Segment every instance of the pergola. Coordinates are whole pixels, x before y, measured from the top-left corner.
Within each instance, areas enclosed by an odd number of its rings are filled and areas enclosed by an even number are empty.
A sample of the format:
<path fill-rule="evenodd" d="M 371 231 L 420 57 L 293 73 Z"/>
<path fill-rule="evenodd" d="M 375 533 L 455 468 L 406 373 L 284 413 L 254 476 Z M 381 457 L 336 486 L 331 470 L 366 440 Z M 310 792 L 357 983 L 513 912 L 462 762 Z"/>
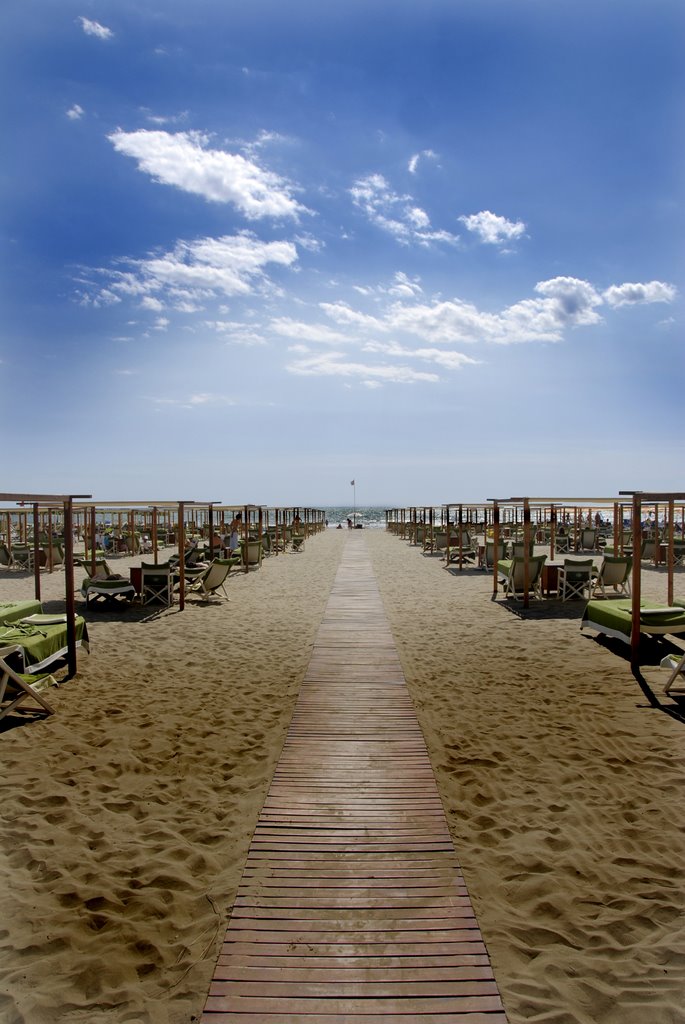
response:
<path fill-rule="evenodd" d="M 67 651 L 68 674 L 70 678 L 77 672 L 74 583 L 73 574 L 73 509 L 75 500 L 89 498 L 91 495 L 56 495 L 0 493 L 0 502 L 12 502 L 20 506 L 32 505 L 33 509 L 34 527 L 34 575 L 36 600 L 40 600 L 40 566 L 38 554 L 39 546 L 39 510 L 62 508 L 64 519 L 65 594 L 66 614 Z"/>
<path fill-rule="evenodd" d="M 641 567 L 639 553 L 642 548 L 642 510 L 645 505 L 654 505 L 657 510 L 656 518 L 658 522 L 658 506 L 663 505 L 668 509 L 667 532 L 667 605 L 672 605 L 674 594 L 674 580 L 673 576 L 674 558 L 674 544 L 675 504 L 685 502 L 685 492 L 619 491 L 621 495 L 630 496 L 632 506 L 633 547 L 639 556 L 633 559 L 632 580 L 631 637 L 631 665 L 635 668 L 638 663 L 638 654 L 640 638 Z"/>

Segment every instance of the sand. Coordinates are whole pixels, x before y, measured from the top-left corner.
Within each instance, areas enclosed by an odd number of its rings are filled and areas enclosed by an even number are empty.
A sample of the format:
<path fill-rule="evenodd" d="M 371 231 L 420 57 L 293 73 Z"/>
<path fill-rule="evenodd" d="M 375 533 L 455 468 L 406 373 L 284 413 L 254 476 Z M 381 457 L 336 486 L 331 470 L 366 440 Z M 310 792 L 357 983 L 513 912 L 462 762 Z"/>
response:
<path fill-rule="evenodd" d="M 80 654 L 78 675 L 50 695 L 57 715 L 0 733 L 3 808 L 0 841 L 0 1021 L 12 1024 L 184 1024 L 199 1019 L 249 843 L 282 743 L 344 542 L 367 543 L 433 763 L 447 817 L 511 1023 L 675 1024 L 685 1021 L 685 954 L 683 798 L 685 725 L 649 704 L 618 647 L 578 631 L 582 603 L 549 603 L 524 618 L 491 597 L 492 581 L 482 572 L 447 573 L 442 562 L 381 531 L 330 531 L 309 540 L 303 553 L 270 558 L 259 571 L 228 578 L 229 601 L 212 607 L 188 602 L 185 611 L 88 612 L 91 655 Z M 0 599 L 32 597 L 32 579 L 4 571 L 0 577 Z M 63 600 L 64 573 L 42 576 L 44 607 L 56 611 Z M 664 576 L 646 571 L 645 593 L 665 599 Z M 139 560 L 117 560 L 118 572 Z"/>

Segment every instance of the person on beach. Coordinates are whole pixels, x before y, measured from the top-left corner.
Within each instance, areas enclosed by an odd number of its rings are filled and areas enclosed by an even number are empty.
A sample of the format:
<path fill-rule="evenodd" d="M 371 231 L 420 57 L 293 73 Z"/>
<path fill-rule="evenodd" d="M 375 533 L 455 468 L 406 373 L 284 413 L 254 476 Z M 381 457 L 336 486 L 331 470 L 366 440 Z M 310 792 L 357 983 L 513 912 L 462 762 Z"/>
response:
<path fill-rule="evenodd" d="M 228 547 L 231 554 L 237 550 L 239 546 L 239 532 L 242 527 L 242 513 L 238 512 L 234 517 L 229 526 L 229 542 Z"/>

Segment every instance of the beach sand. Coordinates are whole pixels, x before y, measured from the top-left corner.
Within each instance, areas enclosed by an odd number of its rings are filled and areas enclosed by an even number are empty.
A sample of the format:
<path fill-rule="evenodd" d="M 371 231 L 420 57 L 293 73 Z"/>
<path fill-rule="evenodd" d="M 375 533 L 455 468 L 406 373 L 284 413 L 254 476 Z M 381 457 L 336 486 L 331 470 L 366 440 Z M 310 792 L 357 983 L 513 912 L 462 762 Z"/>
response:
<path fill-rule="evenodd" d="M 259 571 L 228 578 L 229 601 L 207 607 L 188 601 L 185 610 L 88 612 L 91 654 L 80 654 L 78 676 L 48 695 L 58 714 L 1 733 L 0 1021 L 13 1024 L 188 1024 L 200 1016 L 250 839 L 281 747 L 344 543 L 367 543 L 437 777 L 447 817 L 511 1023 L 580 1024 L 678 1024 L 685 1021 L 685 953 L 683 797 L 685 725 L 649 705 L 619 648 L 578 631 L 582 603 L 550 603 L 522 618 L 502 602 L 491 602 L 492 579 L 475 570 L 452 575 L 440 561 L 381 531 L 331 531 L 307 541 L 304 552 L 270 558 Z M 0 600 L 33 596 L 32 578 L 4 571 L 0 579 Z M 50 611 L 63 607 L 64 574 L 42 575 L 43 605 Z M 646 571 L 646 595 L 665 600 L 665 577 Z M 118 560 L 115 568 L 124 574 L 138 559 Z"/>

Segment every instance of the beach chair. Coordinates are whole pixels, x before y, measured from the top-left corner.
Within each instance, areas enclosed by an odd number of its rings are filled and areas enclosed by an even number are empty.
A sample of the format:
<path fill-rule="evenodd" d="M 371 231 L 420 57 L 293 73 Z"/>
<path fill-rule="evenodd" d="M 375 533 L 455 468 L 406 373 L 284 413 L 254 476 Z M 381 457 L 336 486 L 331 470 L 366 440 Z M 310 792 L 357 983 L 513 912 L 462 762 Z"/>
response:
<path fill-rule="evenodd" d="M 477 548 L 467 528 L 461 528 L 461 561 L 474 561 L 477 557 Z M 458 529 L 453 535 L 450 535 L 449 558 L 445 554 L 445 560 L 448 565 L 460 562 L 459 539 Z"/>
<path fill-rule="evenodd" d="M 685 695 L 685 652 L 680 656 L 676 653 L 671 653 L 661 660 L 660 666 L 670 670 L 670 675 L 664 687 L 664 692 L 667 694 L 674 692 L 680 695 Z"/>
<path fill-rule="evenodd" d="M 557 534 L 555 537 L 555 552 L 560 554 L 569 553 L 571 549 L 571 538 L 565 534 Z"/>
<path fill-rule="evenodd" d="M 81 586 L 81 594 L 85 598 L 87 607 L 98 602 L 107 605 L 127 604 L 133 601 L 136 595 L 136 590 L 130 580 L 118 574 L 112 573 L 105 559 L 96 560 L 94 573 L 92 562 L 80 558 L 79 563 L 87 575 Z"/>
<path fill-rule="evenodd" d="M 523 558 L 525 551 L 525 542 L 521 541 L 514 541 L 512 545 L 512 551 L 513 557 L 518 557 Z M 531 557 L 534 553 L 534 541 L 529 541 L 529 554 Z"/>
<path fill-rule="evenodd" d="M 599 530 L 595 528 L 583 528 L 580 533 L 578 548 L 579 551 L 598 551 L 598 546 Z"/>
<path fill-rule="evenodd" d="M 486 540 L 482 563 L 481 566 L 485 571 L 492 571 L 495 563 L 504 560 L 506 548 L 506 541 L 501 539 L 498 543 L 498 552 L 496 556 L 495 551 L 495 544 L 494 540 Z"/>
<path fill-rule="evenodd" d="M 606 587 L 612 587 L 615 595 L 630 595 L 630 576 L 632 565 L 632 559 L 628 556 L 605 556 L 603 563 L 593 583 L 592 599 L 596 597 L 599 590 L 603 598 L 607 598 Z"/>
<path fill-rule="evenodd" d="M 208 603 L 214 595 L 220 598 L 217 592 L 220 588 L 228 600 L 228 595 L 224 586 L 225 581 L 229 574 L 232 567 L 240 563 L 240 558 L 230 558 L 228 559 L 215 559 L 192 583 L 188 588 L 188 593 L 199 595 L 204 602 Z"/>
<path fill-rule="evenodd" d="M 304 547 L 305 539 L 304 535 L 300 534 L 293 534 L 292 540 L 291 544 L 293 552 L 301 552 Z"/>
<path fill-rule="evenodd" d="M 140 596 L 141 604 L 146 605 L 152 603 L 161 603 L 167 606 L 171 605 L 173 599 L 172 576 L 170 563 L 152 564 L 141 562 L 141 581 Z"/>
<path fill-rule="evenodd" d="M 18 644 L 0 648 L 0 721 L 15 710 L 26 701 L 34 702 L 39 708 L 32 707 L 33 712 L 41 709 L 49 714 L 54 714 L 55 710 L 40 692 L 52 685 L 56 685 L 56 681 L 53 676 L 47 673 L 26 675 L 17 672 L 6 659 L 10 658 L 14 655 L 22 655 L 22 649 Z"/>
<path fill-rule="evenodd" d="M 584 560 L 565 559 L 563 565 L 558 572 L 559 591 L 562 601 L 578 598 L 584 598 L 587 590 L 587 599 L 591 600 L 595 571 L 592 559 Z"/>
<path fill-rule="evenodd" d="M 33 548 L 26 545 L 18 545 L 13 546 L 12 551 L 13 567 L 17 569 L 29 570 L 33 570 L 34 553 Z"/>
<path fill-rule="evenodd" d="M 506 566 L 506 572 L 500 574 L 500 581 L 504 587 L 505 597 L 521 598 L 525 597 L 525 559 L 521 557 L 515 557 L 508 562 L 498 562 L 498 566 Z M 542 571 L 547 555 L 541 555 L 528 558 L 529 573 L 528 584 L 528 595 L 539 599 L 543 598 L 541 585 L 542 577 Z"/>

